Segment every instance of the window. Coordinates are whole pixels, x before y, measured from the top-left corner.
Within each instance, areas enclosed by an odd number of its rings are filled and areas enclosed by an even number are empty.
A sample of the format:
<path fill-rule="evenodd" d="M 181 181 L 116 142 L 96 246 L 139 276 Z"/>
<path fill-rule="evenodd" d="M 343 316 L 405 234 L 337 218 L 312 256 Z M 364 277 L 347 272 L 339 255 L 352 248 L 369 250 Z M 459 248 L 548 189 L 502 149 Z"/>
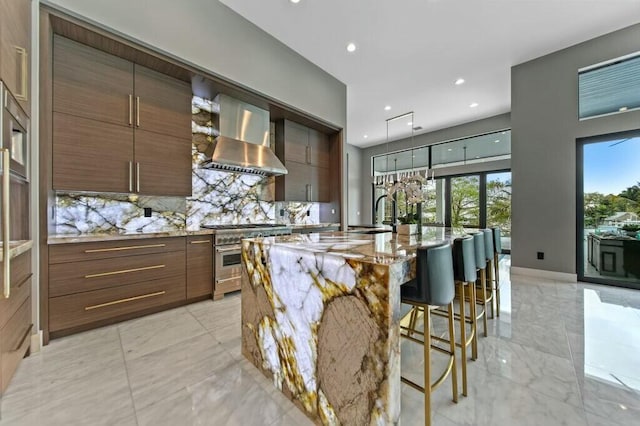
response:
<path fill-rule="evenodd" d="M 590 67 L 579 71 L 579 118 L 583 119 L 631 110 L 640 108 L 640 55 L 635 53 L 635 56 L 627 57 Z"/>

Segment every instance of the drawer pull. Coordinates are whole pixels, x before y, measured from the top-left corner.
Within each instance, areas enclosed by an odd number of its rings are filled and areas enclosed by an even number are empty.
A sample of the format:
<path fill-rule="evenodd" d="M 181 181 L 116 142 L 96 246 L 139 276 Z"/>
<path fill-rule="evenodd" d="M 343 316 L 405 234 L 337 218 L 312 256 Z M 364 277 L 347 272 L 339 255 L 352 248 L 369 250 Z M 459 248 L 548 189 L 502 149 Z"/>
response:
<path fill-rule="evenodd" d="M 20 349 L 23 345 L 25 341 L 29 336 L 33 326 L 33 324 L 31 324 L 27 329 L 24 334 L 22 338 L 20 339 L 20 343 L 10 352 L 16 352 L 20 350 Z"/>
<path fill-rule="evenodd" d="M 122 274 L 136 272 L 148 270 L 164 268 L 167 265 L 161 264 L 162 265 L 157 265 L 145 267 L 135 268 L 123 270 L 114 271 L 101 273 L 85 275 L 85 279 L 94 278 L 108 276 Z"/>
<path fill-rule="evenodd" d="M 30 274 L 22 280 L 16 287 L 16 289 L 18 289 L 22 287 L 26 282 L 30 280 L 33 274 Z"/>
<path fill-rule="evenodd" d="M 239 276 L 235 277 L 233 277 L 224 279 L 220 279 L 216 280 L 217 285 L 219 283 L 229 282 L 228 281 L 240 280 L 242 278 Z"/>
<path fill-rule="evenodd" d="M 139 249 L 150 248 L 154 248 L 165 247 L 167 244 L 152 244 L 148 245 L 130 246 L 123 247 L 119 247 L 100 249 L 90 249 L 83 251 L 86 253 L 95 253 L 104 252 L 119 251 Z"/>
<path fill-rule="evenodd" d="M 191 244 L 200 244 L 211 243 L 211 240 L 197 240 L 199 241 L 193 241 L 189 243 Z"/>
<path fill-rule="evenodd" d="M 163 291 L 158 291 L 160 292 L 156 292 L 142 295 L 108 302 L 96 305 L 88 306 L 84 308 L 86 312 L 87 311 L 95 309 L 114 305 L 122 303 L 134 301 L 157 296 L 163 295 L 167 292 Z"/>

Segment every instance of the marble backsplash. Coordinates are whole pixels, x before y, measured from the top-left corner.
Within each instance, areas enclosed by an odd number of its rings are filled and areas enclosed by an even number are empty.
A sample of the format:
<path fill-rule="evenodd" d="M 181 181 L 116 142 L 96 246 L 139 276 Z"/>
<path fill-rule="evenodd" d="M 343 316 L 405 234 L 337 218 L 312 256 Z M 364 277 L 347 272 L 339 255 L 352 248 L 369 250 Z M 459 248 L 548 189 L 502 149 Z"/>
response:
<path fill-rule="evenodd" d="M 139 196 L 135 194 L 115 194 L 57 193 L 55 207 L 55 234 L 138 232 L 153 232 L 183 230 L 196 230 L 205 224 L 279 223 L 288 224 L 319 224 L 319 203 L 297 202 L 274 202 L 274 178 L 199 168 L 204 158 L 204 154 L 216 134 L 216 112 L 211 101 L 195 97 L 192 106 L 192 197 L 180 197 Z M 145 208 L 151 208 L 151 217 L 144 217 Z"/>

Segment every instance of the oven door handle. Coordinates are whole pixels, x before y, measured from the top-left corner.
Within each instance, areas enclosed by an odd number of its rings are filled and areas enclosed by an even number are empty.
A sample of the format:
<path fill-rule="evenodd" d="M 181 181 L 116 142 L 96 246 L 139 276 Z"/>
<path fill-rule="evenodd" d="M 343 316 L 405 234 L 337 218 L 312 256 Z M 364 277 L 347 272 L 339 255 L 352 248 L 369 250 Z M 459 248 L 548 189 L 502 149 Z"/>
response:
<path fill-rule="evenodd" d="M 237 251 L 241 249 L 241 247 L 239 246 L 234 246 L 230 248 L 220 248 L 216 247 L 216 252 L 223 253 L 221 252 Z"/>
<path fill-rule="evenodd" d="M 238 280 L 241 279 L 241 276 L 237 276 L 235 277 L 228 278 L 222 279 L 218 279 L 216 280 L 216 284 L 230 281 L 234 280 Z"/>

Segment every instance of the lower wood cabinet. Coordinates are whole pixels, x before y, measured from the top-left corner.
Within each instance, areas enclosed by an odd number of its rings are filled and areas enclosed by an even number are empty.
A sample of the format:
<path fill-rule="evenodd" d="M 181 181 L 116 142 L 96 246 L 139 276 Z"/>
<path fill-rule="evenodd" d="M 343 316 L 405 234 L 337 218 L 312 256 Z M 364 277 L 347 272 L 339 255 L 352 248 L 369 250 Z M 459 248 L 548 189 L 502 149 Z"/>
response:
<path fill-rule="evenodd" d="M 162 309 L 164 305 L 173 306 L 186 300 L 186 237 L 172 237 L 168 238 L 159 238 L 51 245 L 49 251 L 49 330 L 54 336 L 66 334 L 125 319 Z"/>
<path fill-rule="evenodd" d="M 213 291 L 213 235 L 205 235 L 203 236 L 192 236 L 187 238 L 187 299 L 190 299 L 212 295 Z"/>
<path fill-rule="evenodd" d="M 29 349 L 32 326 L 31 305 L 31 252 L 28 251 L 11 260 L 11 284 L 10 295 L 8 299 L 0 296 L 0 384 L 2 393 L 6 389 L 20 362 Z M 0 284 L 3 284 L 1 275 Z"/>

